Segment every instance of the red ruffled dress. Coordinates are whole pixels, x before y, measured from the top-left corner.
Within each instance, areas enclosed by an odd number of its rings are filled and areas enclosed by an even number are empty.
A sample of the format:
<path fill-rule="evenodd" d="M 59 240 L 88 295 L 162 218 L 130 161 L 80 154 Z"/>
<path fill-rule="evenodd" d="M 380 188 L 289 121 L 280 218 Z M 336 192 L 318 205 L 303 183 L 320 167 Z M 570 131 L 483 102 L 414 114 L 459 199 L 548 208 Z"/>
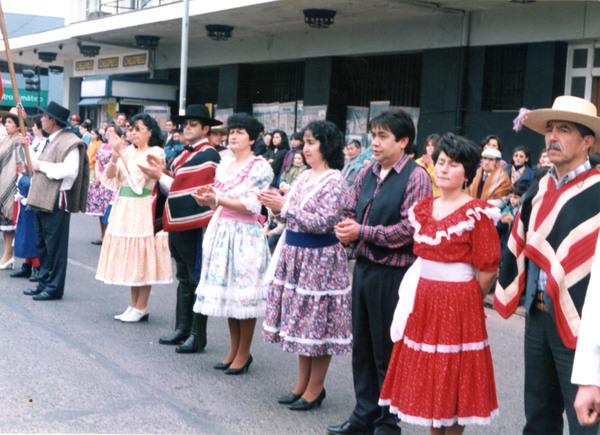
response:
<path fill-rule="evenodd" d="M 390 411 L 397 414 L 402 421 L 414 424 L 436 427 L 473 424 L 487 424 L 498 412 L 492 360 L 485 323 L 485 315 L 479 286 L 475 277 L 469 281 L 449 282 L 430 261 L 445 263 L 467 263 L 481 271 L 497 271 L 500 258 L 500 247 L 494 221 L 499 218 L 499 210 L 478 199 L 473 199 L 440 221 L 433 218 L 432 209 L 434 198 L 424 198 L 409 211 L 409 218 L 414 228 L 414 251 L 423 261 L 412 312 L 407 320 L 403 338 L 395 344 L 379 400 L 380 406 L 390 406 Z M 436 280 L 422 278 L 437 274 Z"/>

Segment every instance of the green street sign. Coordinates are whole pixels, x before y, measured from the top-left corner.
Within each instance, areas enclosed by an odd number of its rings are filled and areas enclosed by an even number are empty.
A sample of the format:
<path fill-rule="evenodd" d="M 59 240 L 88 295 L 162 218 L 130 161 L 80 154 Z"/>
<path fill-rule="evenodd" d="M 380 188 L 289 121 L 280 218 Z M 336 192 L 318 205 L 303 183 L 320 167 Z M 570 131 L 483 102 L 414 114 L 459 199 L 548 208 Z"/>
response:
<path fill-rule="evenodd" d="M 33 92 L 22 89 L 19 89 L 21 104 L 25 107 L 38 107 L 38 92 Z M 12 88 L 4 88 L 2 99 L 0 101 L 0 105 L 5 106 L 15 106 L 15 101 L 13 92 Z M 40 95 L 39 107 L 46 107 L 48 103 L 48 90 L 41 90 Z"/>

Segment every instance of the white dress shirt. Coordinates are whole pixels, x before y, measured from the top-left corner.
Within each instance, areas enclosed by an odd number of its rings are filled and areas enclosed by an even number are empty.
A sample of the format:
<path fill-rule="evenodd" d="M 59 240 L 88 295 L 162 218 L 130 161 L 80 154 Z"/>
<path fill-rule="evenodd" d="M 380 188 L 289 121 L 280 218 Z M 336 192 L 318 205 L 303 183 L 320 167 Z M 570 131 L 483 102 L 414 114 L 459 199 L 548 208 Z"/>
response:
<path fill-rule="evenodd" d="M 600 236 L 596 246 L 595 254 L 591 270 L 591 276 L 587 291 L 582 314 L 577 345 L 572 374 L 571 383 L 579 385 L 591 385 L 600 386 Z"/>
<path fill-rule="evenodd" d="M 66 191 L 72 187 L 77 177 L 79 169 L 79 151 L 78 147 L 74 147 L 67 155 L 63 162 L 51 163 L 53 162 L 40 161 L 40 171 L 44 173 L 48 178 L 56 180 L 63 180 L 59 190 Z M 45 150 L 51 142 L 55 139 L 57 135 L 62 129 L 48 136 L 49 141 L 44 148 Z"/>

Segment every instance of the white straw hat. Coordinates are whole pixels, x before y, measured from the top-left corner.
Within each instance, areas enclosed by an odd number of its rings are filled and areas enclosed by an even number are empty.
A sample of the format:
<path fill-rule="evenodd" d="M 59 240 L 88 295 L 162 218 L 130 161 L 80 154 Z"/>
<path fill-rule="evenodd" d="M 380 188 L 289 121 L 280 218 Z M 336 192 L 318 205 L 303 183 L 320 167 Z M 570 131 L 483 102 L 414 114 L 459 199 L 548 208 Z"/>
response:
<path fill-rule="evenodd" d="M 562 120 L 580 124 L 590 128 L 595 134 L 595 145 L 600 145 L 600 119 L 597 115 L 597 110 L 595 105 L 584 99 L 572 96 L 561 96 L 556 98 L 551 109 L 539 109 L 528 112 L 525 116 L 524 125 L 545 136 L 547 124 L 550 121 Z"/>

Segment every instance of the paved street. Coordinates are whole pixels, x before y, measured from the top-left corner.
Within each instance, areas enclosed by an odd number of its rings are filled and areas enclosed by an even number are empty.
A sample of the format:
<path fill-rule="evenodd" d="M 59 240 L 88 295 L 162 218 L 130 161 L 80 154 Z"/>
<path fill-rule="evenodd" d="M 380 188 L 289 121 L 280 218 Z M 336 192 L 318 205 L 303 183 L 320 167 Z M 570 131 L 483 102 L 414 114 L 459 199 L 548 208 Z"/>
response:
<path fill-rule="evenodd" d="M 158 345 L 158 337 L 171 332 L 175 298 L 175 284 L 153 287 L 149 305 L 151 313 L 148 323 L 126 324 L 112 320 L 112 316 L 124 310 L 128 303 L 129 288 L 104 285 L 93 278 L 100 248 L 89 244 L 99 233 L 98 218 L 74 214 L 71 226 L 70 258 L 65 296 L 62 301 L 36 302 L 21 293 L 30 286 L 28 280 L 9 278 L 9 270 L 0 272 L 0 433 L 231 433 L 276 434 L 287 433 L 324 434 L 327 425 L 341 423 L 347 418 L 354 404 L 350 357 L 334 357 L 326 382 L 327 396 L 321 409 L 303 413 L 295 413 L 276 403 L 277 397 L 288 392 L 296 378 L 296 357 L 263 342 L 258 327 L 253 348 L 254 361 L 248 373 L 242 376 L 227 376 L 211 367 L 228 352 L 228 334 L 225 319 L 209 319 L 209 344 L 203 354 L 177 355 L 173 347 Z M 522 406 L 523 358 L 522 340 L 524 321 L 519 315 L 503 321 L 493 310 L 487 309 L 489 334 L 494 360 L 501 415 L 488 427 L 469 427 L 466 434 L 520 434 L 524 420 Z M 407 434 L 427 434 L 428 429 L 405 425 L 402 431 Z"/>

